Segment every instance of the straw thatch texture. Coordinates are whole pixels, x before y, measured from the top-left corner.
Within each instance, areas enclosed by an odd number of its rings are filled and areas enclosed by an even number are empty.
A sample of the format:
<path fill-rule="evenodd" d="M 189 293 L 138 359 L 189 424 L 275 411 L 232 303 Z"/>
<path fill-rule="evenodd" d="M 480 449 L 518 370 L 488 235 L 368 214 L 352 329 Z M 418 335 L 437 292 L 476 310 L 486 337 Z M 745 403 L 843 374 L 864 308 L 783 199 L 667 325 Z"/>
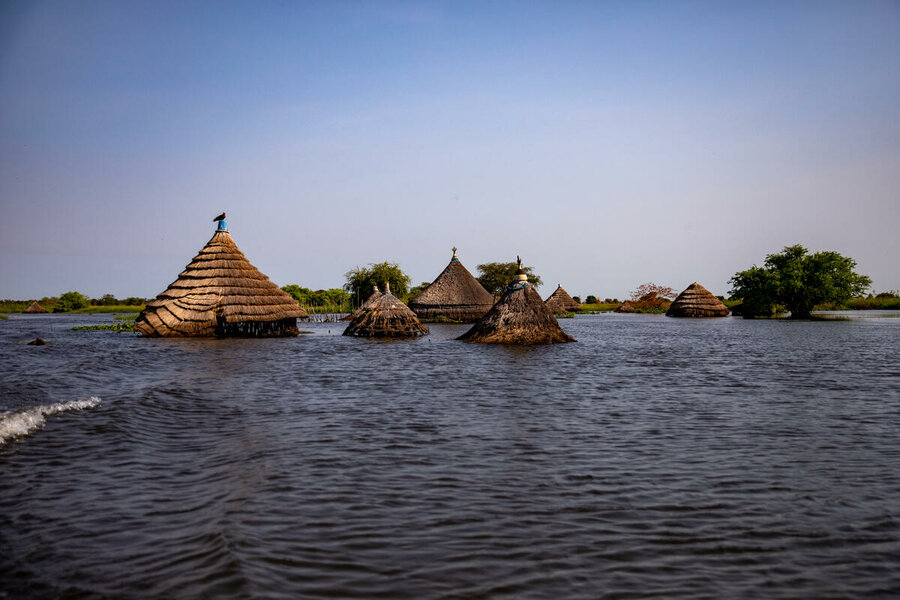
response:
<path fill-rule="evenodd" d="M 715 296 L 700 284 L 694 282 L 687 288 L 674 300 L 666 313 L 668 316 L 681 317 L 726 317 L 729 313 L 729 309 Z"/>
<path fill-rule="evenodd" d="M 487 314 L 474 324 L 472 328 L 458 339 L 472 343 L 486 343 L 528 345 L 574 342 L 575 340 L 561 329 L 553 312 L 543 301 L 540 296 L 530 284 L 513 282 Z"/>
<path fill-rule="evenodd" d="M 341 320 L 346 321 L 351 321 L 362 313 L 363 309 L 372 304 L 379 298 L 382 296 L 382 293 L 375 287 L 372 294 L 354 311 L 348 315 L 342 318 Z"/>
<path fill-rule="evenodd" d="M 24 311 L 26 313 L 30 313 L 34 314 L 39 313 L 47 313 L 48 311 L 41 306 L 37 301 L 33 301 Z"/>
<path fill-rule="evenodd" d="M 370 304 L 362 306 L 358 314 L 350 323 L 342 335 L 365 337 L 413 337 L 429 333 L 416 316 L 406 305 L 391 294 L 389 288 L 384 293 Z"/>
<path fill-rule="evenodd" d="M 424 290 L 409 302 L 409 306 L 419 318 L 424 320 L 447 319 L 458 321 L 474 321 L 482 317 L 493 305 L 493 297 L 461 263 L 455 256 L 438 277 Z"/>
<path fill-rule="evenodd" d="M 291 296 L 283 291 L 250 263 L 234 243 L 229 232 L 220 230 L 216 233 L 173 283 L 146 306 L 135 322 L 135 330 L 147 336 L 160 337 L 196 336 L 201 337 L 251 336 L 256 337 L 298 335 L 296 319 L 309 316 Z"/>
<path fill-rule="evenodd" d="M 577 303 L 558 283 L 558 288 L 546 299 L 545 303 L 554 313 L 573 312 L 581 310 L 581 304 Z"/>

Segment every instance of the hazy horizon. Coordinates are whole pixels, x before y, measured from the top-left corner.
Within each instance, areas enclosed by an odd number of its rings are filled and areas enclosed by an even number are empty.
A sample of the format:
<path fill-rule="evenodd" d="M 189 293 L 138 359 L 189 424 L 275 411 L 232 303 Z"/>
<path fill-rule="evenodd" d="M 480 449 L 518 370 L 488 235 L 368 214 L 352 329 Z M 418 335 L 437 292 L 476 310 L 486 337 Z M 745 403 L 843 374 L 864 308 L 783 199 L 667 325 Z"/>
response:
<path fill-rule="evenodd" d="M 234 239 L 252 263 L 279 285 L 295 283 L 312 289 L 341 287 L 346 270 L 377 261 L 398 262 L 415 283 L 434 280 L 450 259 L 452 245 L 473 275 L 479 263 L 524 259 L 544 280 L 543 297 L 560 283 L 574 296 L 620 297 L 649 280 L 680 291 L 696 280 L 716 294 L 728 294 L 730 276 L 795 243 L 852 257 L 877 292 L 900 288 L 900 102 L 900 4 L 895 2 L 625 3 L 471 3 L 17 2 L 0 3 L 0 297 L 27 299 L 76 290 L 91 296 L 153 297 L 170 284 L 213 233 L 212 218 L 225 209 Z"/>

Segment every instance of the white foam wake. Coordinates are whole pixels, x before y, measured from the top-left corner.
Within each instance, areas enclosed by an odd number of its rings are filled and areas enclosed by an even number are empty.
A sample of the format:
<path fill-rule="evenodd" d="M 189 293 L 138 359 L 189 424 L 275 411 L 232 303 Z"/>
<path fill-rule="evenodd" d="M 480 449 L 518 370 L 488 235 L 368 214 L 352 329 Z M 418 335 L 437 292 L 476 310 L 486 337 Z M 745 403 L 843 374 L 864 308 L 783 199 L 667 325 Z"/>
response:
<path fill-rule="evenodd" d="M 91 397 L 85 400 L 76 400 L 67 402 L 10 411 L 0 413 L 0 447 L 13 439 L 29 435 L 45 425 L 47 416 L 63 412 L 93 408 L 100 404 L 101 399 L 97 397 Z"/>

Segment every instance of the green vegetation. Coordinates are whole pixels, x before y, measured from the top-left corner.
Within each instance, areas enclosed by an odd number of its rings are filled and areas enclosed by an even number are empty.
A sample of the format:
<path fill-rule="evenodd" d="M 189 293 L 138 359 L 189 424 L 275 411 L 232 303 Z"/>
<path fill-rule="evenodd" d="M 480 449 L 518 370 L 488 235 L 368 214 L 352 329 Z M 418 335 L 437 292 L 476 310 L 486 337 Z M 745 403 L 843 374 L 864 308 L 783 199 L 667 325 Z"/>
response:
<path fill-rule="evenodd" d="M 326 290 L 313 290 L 294 284 L 290 284 L 280 288 L 289 294 L 308 312 L 312 314 L 327 314 L 349 312 L 351 301 L 350 295 L 342 289 L 334 288 Z"/>
<path fill-rule="evenodd" d="M 617 302 L 613 303 L 603 303 L 596 302 L 592 303 L 588 303 L 582 304 L 582 309 L 577 314 L 592 314 L 604 312 L 609 312 L 613 311 L 621 305 Z"/>
<path fill-rule="evenodd" d="M 590 295 L 588 295 L 585 300 L 584 304 L 595 304 L 599 303 L 599 301 L 596 296 Z"/>
<path fill-rule="evenodd" d="M 4 320 L 8 319 L 8 316 L 4 314 L 0 314 L 0 320 Z"/>
<path fill-rule="evenodd" d="M 478 265 L 477 268 L 480 274 L 477 279 L 486 290 L 496 297 L 502 295 L 506 288 L 513 280 L 518 269 L 518 264 L 515 262 L 502 263 L 496 262 L 489 263 Z M 540 277 L 533 273 L 533 267 L 523 267 L 523 270 L 527 276 L 529 281 L 536 289 L 542 285 L 542 281 Z"/>
<path fill-rule="evenodd" d="M 85 308 L 89 305 L 90 299 L 77 291 L 71 291 L 61 294 L 52 312 L 70 312 L 74 310 Z"/>
<path fill-rule="evenodd" d="M 117 322 L 113 323 L 84 326 L 76 326 L 71 329 L 78 331 L 105 331 L 128 332 L 134 332 L 133 322 Z"/>
<path fill-rule="evenodd" d="M 861 296 L 871 283 L 871 278 L 854 272 L 856 261 L 832 251 L 826 251 L 810 254 L 802 245 L 786 246 L 781 253 L 768 255 L 763 267 L 754 266 L 747 270 L 738 272 L 731 278 L 732 298 L 741 298 L 743 302 L 742 311 L 745 318 L 773 316 L 777 305 L 781 305 L 791 313 L 791 318 L 809 318 L 812 310 L 818 305 L 827 304 L 842 305 L 852 298 Z"/>
<path fill-rule="evenodd" d="M 355 304 L 361 303 L 370 296 L 373 290 L 373 286 L 377 284 L 383 292 L 385 283 L 389 283 L 391 293 L 399 299 L 405 301 L 409 295 L 410 277 L 402 271 L 398 264 L 385 261 L 380 263 L 370 263 L 368 267 L 356 267 L 345 273 L 346 284 L 342 287 L 353 297 Z"/>
<path fill-rule="evenodd" d="M 108 306 L 87 306 L 70 312 L 77 314 L 119 313 L 129 313 L 137 315 L 137 312 L 143 311 L 144 306 L 122 305 L 110 305 Z"/>

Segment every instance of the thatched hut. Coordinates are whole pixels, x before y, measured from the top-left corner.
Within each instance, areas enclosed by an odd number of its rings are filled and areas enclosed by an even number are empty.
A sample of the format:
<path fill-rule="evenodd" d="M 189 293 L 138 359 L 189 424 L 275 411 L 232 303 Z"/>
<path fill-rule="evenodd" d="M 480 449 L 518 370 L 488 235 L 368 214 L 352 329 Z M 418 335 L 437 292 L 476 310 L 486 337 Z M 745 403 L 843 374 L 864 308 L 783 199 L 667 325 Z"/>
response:
<path fill-rule="evenodd" d="M 729 309 L 716 297 L 699 283 L 694 282 L 687 288 L 674 300 L 666 313 L 667 316 L 680 317 L 726 317 L 729 313 Z"/>
<path fill-rule="evenodd" d="M 371 295 L 354 311 L 348 315 L 342 318 L 341 320 L 346 321 L 350 321 L 359 316 L 364 308 L 374 303 L 377 299 L 381 297 L 382 295 L 377 286 L 373 286 L 374 289 Z"/>
<path fill-rule="evenodd" d="M 37 301 L 33 301 L 24 311 L 24 313 L 36 314 L 49 312 L 41 306 Z"/>
<path fill-rule="evenodd" d="M 454 246 L 451 261 L 438 277 L 427 287 L 409 302 L 409 307 L 420 319 L 428 321 L 442 319 L 465 322 L 480 319 L 493 305 L 493 297 L 461 263 L 456 253 L 457 249 Z"/>
<path fill-rule="evenodd" d="M 576 341 L 561 329 L 553 312 L 544 302 L 532 285 L 528 283 L 527 276 L 521 267 L 521 259 L 519 259 L 519 269 L 515 277 L 497 303 L 467 332 L 457 339 L 472 343 L 486 343 L 528 345 L 572 342 Z"/>
<path fill-rule="evenodd" d="M 575 301 L 559 283 L 558 288 L 545 300 L 545 304 L 555 313 L 575 312 L 581 310 L 581 304 Z"/>
<path fill-rule="evenodd" d="M 296 301 L 250 263 L 236 245 L 227 229 L 227 223 L 221 218 L 218 230 L 173 283 L 146 306 L 135 322 L 134 329 L 146 336 L 159 337 L 224 337 L 237 336 L 268 337 L 298 335 L 296 319 L 309 317 Z"/>
<path fill-rule="evenodd" d="M 416 315 L 402 302 L 390 293 L 389 283 L 385 283 L 385 292 L 371 303 L 361 307 L 357 316 L 351 320 L 343 335 L 365 337 L 413 337 L 430 333 L 420 322 Z"/>

